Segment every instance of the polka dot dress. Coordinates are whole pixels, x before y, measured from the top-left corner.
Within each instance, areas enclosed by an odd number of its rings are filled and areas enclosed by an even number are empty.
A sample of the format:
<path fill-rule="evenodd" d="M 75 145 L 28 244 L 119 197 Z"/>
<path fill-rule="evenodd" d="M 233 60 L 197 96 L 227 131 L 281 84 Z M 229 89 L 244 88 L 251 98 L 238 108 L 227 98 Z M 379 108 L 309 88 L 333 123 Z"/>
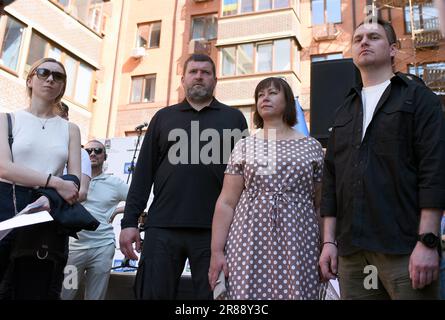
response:
<path fill-rule="evenodd" d="M 317 218 L 314 207 L 314 182 L 321 182 L 323 159 L 322 147 L 314 138 L 307 137 L 296 140 L 287 140 L 267 141 L 252 136 L 238 142 L 231 155 L 226 170 L 226 174 L 240 175 L 244 176 L 245 186 L 235 212 L 229 232 L 225 250 L 229 269 L 227 299 L 258 299 L 262 300 L 273 299 L 318 299 L 320 285 L 318 275 L 319 240 L 320 236 Z"/>

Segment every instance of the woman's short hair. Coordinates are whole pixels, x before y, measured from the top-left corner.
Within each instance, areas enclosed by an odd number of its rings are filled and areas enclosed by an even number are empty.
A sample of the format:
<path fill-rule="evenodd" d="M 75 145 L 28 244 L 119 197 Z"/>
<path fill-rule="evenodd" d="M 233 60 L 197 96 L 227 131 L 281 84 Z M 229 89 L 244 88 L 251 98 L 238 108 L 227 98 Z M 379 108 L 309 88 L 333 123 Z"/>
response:
<path fill-rule="evenodd" d="M 292 127 L 296 125 L 297 123 L 295 100 L 291 87 L 289 85 L 284 79 L 275 77 L 269 77 L 260 81 L 257 86 L 254 94 L 255 102 L 254 123 L 257 128 L 263 128 L 264 124 L 263 118 L 259 114 L 257 105 L 258 101 L 258 95 L 261 90 L 267 89 L 272 86 L 280 91 L 283 91 L 285 99 L 285 107 L 283 117 L 283 122 Z"/>
<path fill-rule="evenodd" d="M 55 59 L 53 58 L 42 58 L 35 62 L 31 67 L 29 72 L 27 76 L 26 82 L 28 82 L 34 75 L 37 68 L 44 63 L 49 62 L 58 64 L 62 69 L 65 75 L 67 75 L 66 70 L 63 64 Z M 55 99 L 54 103 L 57 104 L 62 98 L 65 92 L 66 86 L 66 79 L 60 93 Z M 31 97 L 32 93 L 32 88 L 31 88 L 27 86 L 27 92 L 29 97 Z"/>

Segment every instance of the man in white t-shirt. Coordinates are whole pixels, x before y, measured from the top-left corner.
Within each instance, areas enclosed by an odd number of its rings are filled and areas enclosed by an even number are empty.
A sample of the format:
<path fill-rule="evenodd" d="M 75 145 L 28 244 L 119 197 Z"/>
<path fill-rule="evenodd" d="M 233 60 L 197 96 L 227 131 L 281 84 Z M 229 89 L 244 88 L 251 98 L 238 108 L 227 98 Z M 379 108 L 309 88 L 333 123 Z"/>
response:
<path fill-rule="evenodd" d="M 361 75 L 362 84 L 351 89 L 344 102 L 337 110 L 327 148 L 324 165 L 322 198 L 320 211 L 324 225 L 323 246 L 319 261 L 322 276 L 326 280 L 339 277 L 341 299 L 437 299 L 440 243 L 439 233 L 440 219 L 445 203 L 445 122 L 439 98 L 416 76 L 394 72 L 394 61 L 397 50 L 397 37 L 391 24 L 380 19 L 368 23 L 360 24 L 354 32 L 352 46 L 353 60 Z"/>
<path fill-rule="evenodd" d="M 67 276 L 71 276 L 73 265 L 77 270 L 77 277 L 81 283 L 85 277 L 85 300 L 104 300 L 106 293 L 113 259 L 115 252 L 115 236 L 113 227 L 109 222 L 110 218 L 115 211 L 119 203 L 126 200 L 129 186 L 124 181 L 119 178 L 103 172 L 103 164 L 107 157 L 104 145 L 100 142 L 96 140 L 91 140 L 84 146 L 90 157 L 92 172 L 92 177 L 87 198 L 82 204 L 100 223 L 99 227 L 94 231 L 82 231 L 77 233 L 78 239 L 70 238 L 70 249 L 66 272 Z M 76 295 L 78 288 L 71 284 L 63 286 L 62 293 L 62 299 L 67 300 L 72 300 Z M 124 207 L 122 206 L 119 211 L 123 212 Z"/>

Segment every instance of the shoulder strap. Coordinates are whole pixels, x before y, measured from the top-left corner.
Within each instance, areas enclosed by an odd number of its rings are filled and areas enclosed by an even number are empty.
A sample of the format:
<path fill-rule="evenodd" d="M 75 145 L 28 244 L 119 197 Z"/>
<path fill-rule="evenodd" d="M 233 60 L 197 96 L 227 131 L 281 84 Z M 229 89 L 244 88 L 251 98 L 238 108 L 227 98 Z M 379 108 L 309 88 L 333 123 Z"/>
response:
<path fill-rule="evenodd" d="M 12 154 L 12 145 L 13 141 L 12 128 L 12 122 L 10 113 L 6 113 L 8 125 L 8 141 Z"/>

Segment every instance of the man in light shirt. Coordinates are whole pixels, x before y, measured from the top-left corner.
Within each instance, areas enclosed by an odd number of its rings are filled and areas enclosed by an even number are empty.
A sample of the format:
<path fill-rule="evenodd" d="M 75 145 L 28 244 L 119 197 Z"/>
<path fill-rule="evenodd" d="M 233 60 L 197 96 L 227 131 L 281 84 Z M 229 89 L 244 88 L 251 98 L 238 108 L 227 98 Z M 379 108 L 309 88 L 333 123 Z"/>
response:
<path fill-rule="evenodd" d="M 100 223 L 99 227 L 94 231 L 82 231 L 78 233 L 78 239 L 70 238 L 70 249 L 67 267 L 75 266 L 77 269 L 77 276 L 81 283 L 85 277 L 85 300 L 104 300 L 106 293 L 112 264 L 112 260 L 115 253 L 115 236 L 113 228 L 109 221 L 115 210 L 123 212 L 123 207 L 116 209 L 117 205 L 122 201 L 126 201 L 129 186 L 121 179 L 103 172 L 103 164 L 107 157 L 106 150 L 103 144 L 96 140 L 91 140 L 86 144 L 85 149 L 88 153 L 90 157 L 92 169 L 92 176 L 86 200 L 82 204 Z M 75 298 L 77 292 L 77 288 L 69 288 L 64 286 L 62 293 L 62 299 L 67 300 L 71 300 Z"/>

